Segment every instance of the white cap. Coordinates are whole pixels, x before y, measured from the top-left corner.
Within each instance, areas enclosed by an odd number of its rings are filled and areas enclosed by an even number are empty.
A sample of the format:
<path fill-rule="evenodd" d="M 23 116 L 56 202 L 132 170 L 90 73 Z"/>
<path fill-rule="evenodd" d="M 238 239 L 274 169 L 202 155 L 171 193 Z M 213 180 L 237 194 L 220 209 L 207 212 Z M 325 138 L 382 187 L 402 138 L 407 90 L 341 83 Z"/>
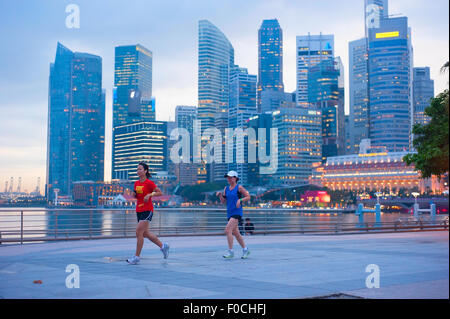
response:
<path fill-rule="evenodd" d="M 223 176 L 226 177 L 237 177 L 235 178 L 239 179 L 238 174 L 236 171 L 229 171 L 228 173 Z"/>

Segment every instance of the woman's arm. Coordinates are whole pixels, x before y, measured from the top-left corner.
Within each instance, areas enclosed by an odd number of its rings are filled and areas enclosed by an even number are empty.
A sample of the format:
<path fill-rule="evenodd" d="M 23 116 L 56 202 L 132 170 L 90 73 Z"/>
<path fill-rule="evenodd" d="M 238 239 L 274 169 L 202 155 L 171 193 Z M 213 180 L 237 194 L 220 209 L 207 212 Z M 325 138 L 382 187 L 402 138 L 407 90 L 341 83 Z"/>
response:
<path fill-rule="evenodd" d="M 162 194 L 161 190 L 157 187 L 153 190 L 153 192 L 148 194 L 144 197 L 144 201 L 146 202 L 148 201 L 150 197 L 159 196 L 163 195 Z"/>
<path fill-rule="evenodd" d="M 251 197 L 249 193 L 243 186 L 239 185 L 238 192 L 244 196 L 244 197 L 238 200 L 237 203 L 237 204 L 238 209 L 241 205 L 241 202 L 244 201 L 248 201 L 252 198 Z"/>
<path fill-rule="evenodd" d="M 162 196 L 162 192 L 157 186 L 150 195 L 151 197 L 158 196 Z"/>
<path fill-rule="evenodd" d="M 226 201 L 225 191 L 226 187 L 225 187 L 223 192 L 217 192 L 216 195 L 219 196 L 221 202 L 223 205 Z"/>

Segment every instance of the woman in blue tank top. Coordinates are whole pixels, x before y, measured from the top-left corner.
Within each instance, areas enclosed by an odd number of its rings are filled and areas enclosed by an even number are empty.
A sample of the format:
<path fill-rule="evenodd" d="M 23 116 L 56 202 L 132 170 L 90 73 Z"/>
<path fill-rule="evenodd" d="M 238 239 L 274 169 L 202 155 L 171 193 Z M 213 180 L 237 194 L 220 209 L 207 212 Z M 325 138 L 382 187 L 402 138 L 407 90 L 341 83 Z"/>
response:
<path fill-rule="evenodd" d="M 234 257 L 233 246 L 233 235 L 243 249 L 243 254 L 241 258 L 245 259 L 249 256 L 250 252 L 246 246 L 243 238 L 240 233 L 238 226 L 243 216 L 242 201 L 250 201 L 250 196 L 247 190 L 242 186 L 237 184 L 238 179 L 239 180 L 237 172 L 231 171 L 224 176 L 228 179 L 229 186 L 226 186 L 223 192 L 218 192 L 216 196 L 219 196 L 222 203 L 226 202 L 228 223 L 225 229 L 228 243 L 228 253 L 222 256 L 227 259 Z"/>

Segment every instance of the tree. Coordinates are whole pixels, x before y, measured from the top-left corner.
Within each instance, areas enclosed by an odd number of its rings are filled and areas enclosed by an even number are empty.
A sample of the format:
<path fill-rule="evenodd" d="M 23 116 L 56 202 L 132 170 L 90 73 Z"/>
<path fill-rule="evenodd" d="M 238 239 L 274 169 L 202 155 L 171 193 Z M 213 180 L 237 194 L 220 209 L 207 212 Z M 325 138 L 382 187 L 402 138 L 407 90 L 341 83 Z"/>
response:
<path fill-rule="evenodd" d="M 431 100 L 431 105 L 426 108 L 425 112 L 431 119 L 429 123 L 425 125 L 418 124 L 414 125 L 413 130 L 414 138 L 413 145 L 416 149 L 418 153 L 406 155 L 403 159 L 408 165 L 414 163 L 416 170 L 420 171 L 423 178 L 428 178 L 432 175 L 441 176 L 448 172 L 449 166 L 449 93 L 448 89 Z"/>

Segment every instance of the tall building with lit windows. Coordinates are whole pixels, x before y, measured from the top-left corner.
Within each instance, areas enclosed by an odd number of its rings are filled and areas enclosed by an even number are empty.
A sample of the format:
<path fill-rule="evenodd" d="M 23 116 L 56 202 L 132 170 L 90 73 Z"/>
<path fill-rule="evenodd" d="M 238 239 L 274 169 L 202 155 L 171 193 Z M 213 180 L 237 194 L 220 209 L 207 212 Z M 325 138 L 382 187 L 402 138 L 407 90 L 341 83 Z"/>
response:
<path fill-rule="evenodd" d="M 224 34 L 217 27 L 207 20 L 199 20 L 198 64 L 198 118 L 201 122 L 202 130 L 207 128 L 214 127 L 214 117 L 215 113 L 221 110 L 227 110 L 229 103 L 229 84 L 230 70 L 234 65 L 234 48 Z"/>
<path fill-rule="evenodd" d="M 258 109 L 261 113 L 261 105 L 263 96 L 260 94 L 264 91 L 284 92 L 283 75 L 283 39 L 282 30 L 277 19 L 271 19 L 267 20 L 263 20 L 262 24 L 258 32 L 258 100 Z"/>
<path fill-rule="evenodd" d="M 366 37 L 361 39 L 349 42 L 349 127 L 350 147 L 349 152 L 354 153 L 358 152 L 359 146 L 361 140 L 369 138 L 369 130 L 370 126 L 369 115 L 368 77 L 368 58 L 367 41 Z"/>
<path fill-rule="evenodd" d="M 216 114 L 222 112 L 228 112 L 229 102 L 229 85 L 231 68 L 234 66 L 234 49 L 230 42 L 220 29 L 207 20 L 200 20 L 198 24 L 198 111 L 197 119 L 200 121 L 201 129 L 200 135 L 206 129 L 215 127 Z M 207 163 L 201 160 L 201 154 L 194 154 L 194 161 L 202 161 L 198 166 L 198 183 L 203 183 L 213 180 L 213 172 L 211 169 L 211 163 Z M 202 148 L 210 141 L 202 140 Z"/>
<path fill-rule="evenodd" d="M 370 123 L 369 106 L 369 80 L 368 57 L 368 40 L 369 30 L 373 28 L 379 28 L 382 20 L 388 18 L 388 0 L 365 0 L 365 10 L 364 14 L 365 20 L 365 35 L 363 38 L 349 42 L 349 106 L 350 112 L 348 130 L 350 145 L 349 152 L 354 153 L 358 152 L 360 142 L 364 139 L 369 138 Z"/>
<path fill-rule="evenodd" d="M 369 136 L 373 145 L 386 147 L 389 152 L 409 151 L 412 123 L 412 57 L 411 31 L 406 17 L 381 19 L 379 28 L 370 28 L 368 41 L 369 45 L 368 65 L 369 75 L 369 115 L 370 125 Z"/>
<path fill-rule="evenodd" d="M 92 54 L 73 52 L 58 42 L 55 60 L 50 66 L 48 116 L 47 143 L 47 161 L 46 192 L 48 200 L 53 200 L 55 188 L 59 190 L 58 194 L 66 196 L 71 194 L 74 182 L 91 180 L 95 182 L 104 180 L 104 151 L 105 129 L 105 95 L 102 89 L 102 58 Z"/>
<path fill-rule="evenodd" d="M 128 124 L 151 121 L 155 121 L 155 100 L 152 96 L 152 66 L 153 56 L 152 52 L 140 44 L 130 45 L 117 46 L 115 49 L 115 67 L 113 97 L 113 130 L 112 153 L 112 179 L 123 178 L 122 168 L 116 167 L 116 153 L 115 128 Z"/>
<path fill-rule="evenodd" d="M 305 36 L 296 36 L 297 85 L 297 98 L 296 96 L 297 105 L 303 107 L 309 107 L 308 96 L 309 92 L 308 81 L 308 77 L 309 69 L 318 64 L 325 59 L 334 58 L 334 35 L 311 35 L 309 34 Z"/>
<path fill-rule="evenodd" d="M 113 128 L 114 144 L 115 153 L 113 166 L 115 169 L 115 179 L 128 180 L 137 180 L 138 178 L 136 170 L 139 162 L 145 162 L 149 167 L 150 174 L 160 171 L 166 171 L 168 163 L 167 140 L 167 122 L 154 121 L 150 122 L 143 122 L 121 125 Z"/>
<path fill-rule="evenodd" d="M 323 140 L 322 149 L 322 160 L 325 161 L 327 157 L 334 156 L 345 153 L 345 124 L 343 75 L 343 67 L 340 58 L 335 59 L 330 57 L 311 67 L 308 71 L 308 102 L 321 110 L 322 116 L 322 136 Z"/>
<path fill-rule="evenodd" d="M 431 104 L 431 100 L 434 96 L 434 81 L 430 77 L 430 67 L 415 67 L 413 70 L 413 106 L 414 116 L 413 125 L 418 123 L 424 125 L 428 123 L 430 119 L 425 113 L 425 109 Z"/>
<path fill-rule="evenodd" d="M 322 117 L 320 109 L 312 108 L 283 108 L 278 111 L 273 112 L 272 127 L 278 129 L 278 167 L 277 172 L 273 175 L 275 180 L 281 184 L 293 186 L 298 185 L 303 185 L 308 183 L 308 179 L 312 172 L 313 165 L 320 164 L 321 160 L 322 144 Z"/>
<path fill-rule="evenodd" d="M 196 184 L 197 180 L 197 173 L 198 165 L 195 163 L 193 163 L 193 144 L 194 122 L 197 118 L 197 111 L 198 111 L 196 106 L 182 106 L 180 105 L 176 107 L 175 113 L 175 117 L 176 127 L 180 129 L 186 129 L 189 134 L 190 143 L 189 156 L 189 163 L 180 163 L 176 164 L 175 176 L 177 176 L 179 185 L 183 186 Z"/>
<path fill-rule="evenodd" d="M 152 66 L 153 56 L 152 52 L 140 44 L 134 45 L 115 46 L 115 66 L 114 81 L 113 104 L 113 127 L 143 121 L 151 121 L 155 119 L 155 103 L 152 99 Z"/>
<path fill-rule="evenodd" d="M 257 114 L 257 76 L 249 74 L 247 69 L 236 66 L 233 71 L 230 80 L 230 103 L 228 115 L 228 128 L 233 130 L 238 129 L 246 130 L 248 127 L 249 119 Z M 236 138 L 236 143 L 233 143 L 234 148 L 233 153 L 234 153 L 232 163 L 228 163 L 228 170 L 233 170 L 237 171 L 243 184 L 247 184 L 248 170 L 248 137 L 244 137 L 241 144 Z M 240 151 L 243 156 L 243 163 L 239 163 L 237 155 Z"/>

